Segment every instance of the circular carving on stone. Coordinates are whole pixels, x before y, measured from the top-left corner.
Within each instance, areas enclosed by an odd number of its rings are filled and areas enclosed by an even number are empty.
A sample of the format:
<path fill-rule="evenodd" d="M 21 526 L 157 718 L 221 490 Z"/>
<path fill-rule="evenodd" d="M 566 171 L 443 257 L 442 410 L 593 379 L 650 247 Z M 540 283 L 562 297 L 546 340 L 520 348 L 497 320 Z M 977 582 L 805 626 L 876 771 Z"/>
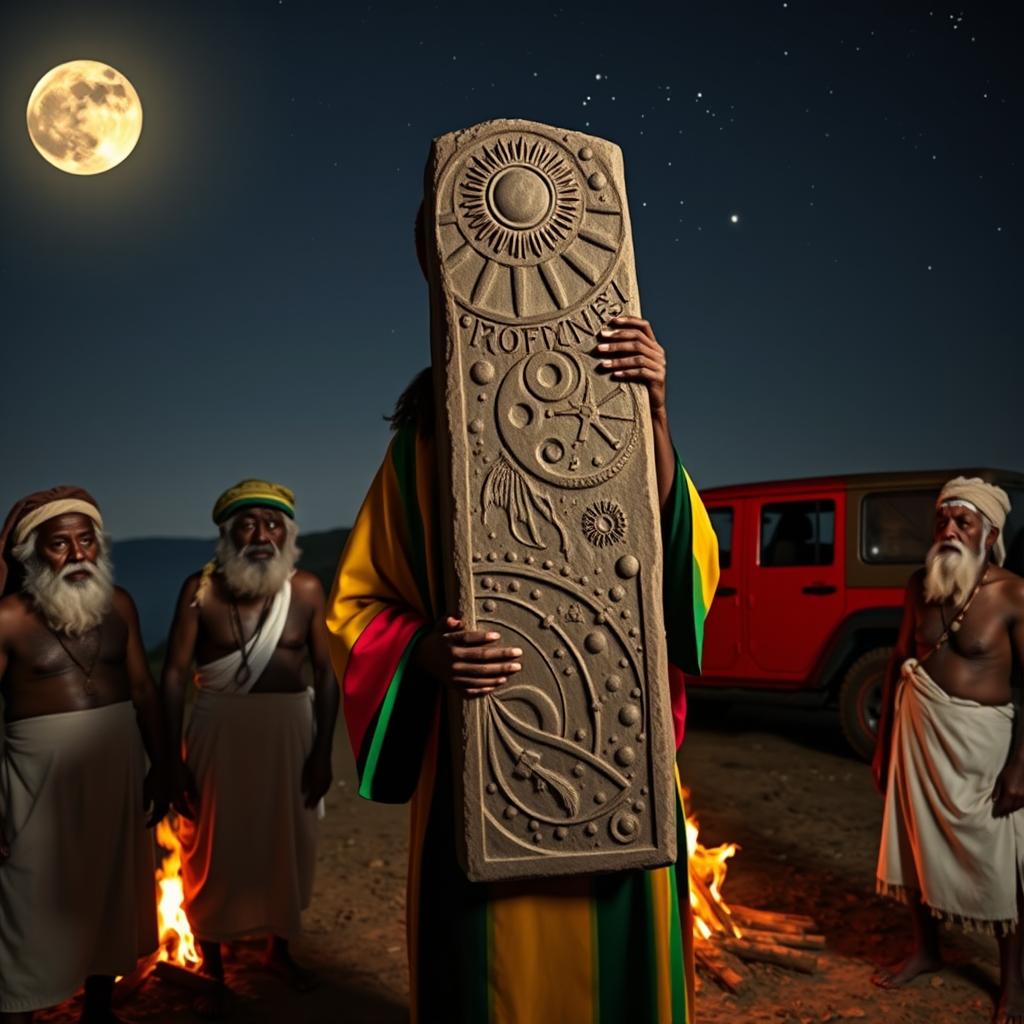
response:
<path fill-rule="evenodd" d="M 565 450 L 561 442 L 556 439 L 548 439 L 540 446 L 538 455 L 540 460 L 548 465 L 555 465 L 561 461 L 565 454 Z"/>
<path fill-rule="evenodd" d="M 483 432 L 484 428 L 484 423 L 482 419 L 477 418 L 470 421 L 468 428 L 469 432 L 473 434 L 478 434 Z"/>
<path fill-rule="evenodd" d="M 574 391 L 578 385 L 581 372 L 579 364 L 565 355 L 557 352 L 542 352 L 532 355 L 527 359 L 522 371 L 524 385 L 536 398 L 544 402 L 559 401 Z"/>
<path fill-rule="evenodd" d="M 487 183 L 485 206 L 496 221 L 506 227 L 519 231 L 527 231 L 538 226 L 550 216 L 555 202 L 555 188 L 551 179 L 533 166 L 512 165 L 494 174 Z"/>
<path fill-rule="evenodd" d="M 594 800 L 596 804 L 601 804 L 605 803 L 607 799 L 607 795 L 602 791 L 598 791 L 594 796 Z"/>
<path fill-rule="evenodd" d="M 534 417 L 534 412 L 531 406 L 525 403 L 519 403 L 514 405 L 509 409 L 508 418 L 511 425 L 517 429 L 522 429 L 528 426 L 532 421 Z"/>
<path fill-rule="evenodd" d="M 559 826 L 555 829 L 554 834 L 555 838 L 559 840 L 564 840 L 568 834 L 568 829 L 564 826 Z"/>
<path fill-rule="evenodd" d="M 485 612 L 492 612 L 496 609 L 496 604 L 494 600 L 488 599 L 483 602 L 482 606 Z"/>
<path fill-rule="evenodd" d="M 609 830 L 613 839 L 619 843 L 626 844 L 634 842 L 639 835 L 640 825 L 639 819 L 632 813 L 625 811 L 621 811 L 613 815 L 609 824 Z"/>
<path fill-rule="evenodd" d="M 607 646 L 607 638 L 602 632 L 591 632 L 585 639 L 584 643 L 587 650 L 591 653 L 596 654 L 605 650 Z"/>
<path fill-rule="evenodd" d="M 623 707 L 620 711 L 619 716 L 619 720 L 623 725 L 630 726 L 635 724 L 641 719 L 641 713 L 639 708 L 635 705 L 630 704 Z"/>
<path fill-rule="evenodd" d="M 528 823 L 529 830 L 534 832 L 538 831 L 540 827 L 540 823 L 535 818 Z"/>
<path fill-rule="evenodd" d="M 617 585 L 610 588 L 608 595 L 611 601 L 618 603 L 622 601 L 626 595 L 626 590 L 621 586 Z"/>
<path fill-rule="evenodd" d="M 605 288 L 616 267 L 625 227 L 617 188 L 590 147 L 569 150 L 563 141 L 539 132 L 499 130 L 478 138 L 452 156 L 438 183 L 436 228 L 447 280 L 463 308 L 503 323 L 543 323 L 565 310 L 580 307 Z M 592 199 L 587 185 L 596 175 L 602 180 L 599 215 L 587 208 Z"/>
<path fill-rule="evenodd" d="M 602 172 L 595 172 L 588 177 L 588 185 L 593 189 L 598 191 L 606 187 L 607 183 L 607 178 Z"/>
<path fill-rule="evenodd" d="M 470 368 L 470 375 L 472 380 L 478 384 L 485 384 L 493 380 L 495 373 L 494 365 L 483 360 L 474 362 Z"/>
<path fill-rule="evenodd" d="M 584 831 L 586 835 L 591 836 L 595 835 L 597 831 L 597 825 L 593 822 L 588 822 L 584 827 Z"/>
<path fill-rule="evenodd" d="M 542 591 L 538 588 L 534 588 L 530 594 L 531 599 L 535 600 L 539 600 L 542 595 Z"/>
<path fill-rule="evenodd" d="M 610 692 L 617 692 L 621 687 L 622 681 L 621 677 L 615 674 L 611 674 L 607 679 L 605 683 L 606 689 Z"/>
<path fill-rule="evenodd" d="M 503 378 L 495 400 L 498 426 L 509 455 L 526 471 L 544 481 L 571 489 L 591 487 L 610 479 L 620 471 L 637 446 L 640 436 L 639 411 L 632 388 L 609 378 L 588 376 L 575 353 L 538 352 L 520 359 Z M 587 509 L 583 528 L 598 546 L 617 542 L 626 532 L 627 520 L 623 510 L 614 502 L 600 502 Z"/>
<path fill-rule="evenodd" d="M 518 809 L 514 806 L 509 805 L 505 807 L 504 814 L 505 819 L 511 819 L 515 818 L 519 814 Z"/>
<path fill-rule="evenodd" d="M 486 790 L 489 794 L 493 794 L 497 791 L 497 787 L 495 783 L 492 782 L 487 784 Z"/>
<path fill-rule="evenodd" d="M 568 152 L 552 140 L 536 135 L 512 133 L 493 138 L 467 151 L 456 174 L 451 202 L 461 234 L 483 257 L 511 266 L 534 266 L 562 253 L 575 239 L 584 214 L 583 196 L 575 164 Z"/>
<path fill-rule="evenodd" d="M 627 555 L 620 558 L 616 564 L 616 571 L 619 576 L 623 578 L 631 578 L 636 576 L 640 569 L 640 564 L 637 558 L 632 555 Z"/>
<path fill-rule="evenodd" d="M 616 750 L 615 759 L 618 764 L 624 767 L 631 765 L 635 760 L 635 752 L 630 746 L 624 746 Z"/>
<path fill-rule="evenodd" d="M 584 534 L 588 541 L 598 547 L 606 547 L 621 541 L 625 535 L 627 524 L 627 517 L 619 505 L 614 502 L 605 500 L 589 506 L 583 513 L 582 524 Z"/>

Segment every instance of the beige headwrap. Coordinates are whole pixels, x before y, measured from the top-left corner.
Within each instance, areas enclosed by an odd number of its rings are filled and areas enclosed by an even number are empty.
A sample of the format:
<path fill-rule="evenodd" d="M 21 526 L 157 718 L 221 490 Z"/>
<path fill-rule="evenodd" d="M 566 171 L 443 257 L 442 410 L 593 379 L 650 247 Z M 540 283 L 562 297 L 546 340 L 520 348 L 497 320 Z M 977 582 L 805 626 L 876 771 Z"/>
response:
<path fill-rule="evenodd" d="M 985 516 L 1000 532 L 992 550 L 993 558 L 997 565 L 1003 565 L 1006 553 L 1002 530 L 1011 508 L 1009 497 L 1003 489 L 978 478 L 968 478 L 960 476 L 947 482 L 942 489 L 936 503 L 936 508 L 952 503 L 959 498 Z"/>
<path fill-rule="evenodd" d="M 20 569 L 15 563 L 11 549 L 26 540 L 33 530 L 52 518 L 69 513 L 81 513 L 92 519 L 99 530 L 103 530 L 103 522 L 96 500 L 86 491 L 76 486 L 62 485 L 48 490 L 36 492 L 23 498 L 14 505 L 0 531 L 0 593 L 6 594 L 17 588 Z"/>

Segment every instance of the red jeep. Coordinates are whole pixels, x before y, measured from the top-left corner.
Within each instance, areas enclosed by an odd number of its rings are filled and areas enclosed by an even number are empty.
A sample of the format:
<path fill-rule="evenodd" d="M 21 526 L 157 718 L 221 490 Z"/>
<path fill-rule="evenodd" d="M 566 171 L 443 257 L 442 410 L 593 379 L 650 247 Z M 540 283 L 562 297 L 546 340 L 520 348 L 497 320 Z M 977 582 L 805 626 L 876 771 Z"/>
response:
<path fill-rule="evenodd" d="M 1014 506 L 1004 531 L 1008 568 L 1024 575 L 1024 474 L 985 469 L 846 476 L 722 487 L 701 492 L 720 543 L 721 580 L 705 629 L 702 677 L 688 680 L 691 694 L 742 700 L 780 698 L 804 705 L 838 706 L 843 731 L 854 750 L 867 760 L 873 751 L 882 681 L 900 623 L 905 583 L 922 563 L 934 535 L 934 501 L 943 483 L 956 475 L 979 476 L 1006 489 Z"/>

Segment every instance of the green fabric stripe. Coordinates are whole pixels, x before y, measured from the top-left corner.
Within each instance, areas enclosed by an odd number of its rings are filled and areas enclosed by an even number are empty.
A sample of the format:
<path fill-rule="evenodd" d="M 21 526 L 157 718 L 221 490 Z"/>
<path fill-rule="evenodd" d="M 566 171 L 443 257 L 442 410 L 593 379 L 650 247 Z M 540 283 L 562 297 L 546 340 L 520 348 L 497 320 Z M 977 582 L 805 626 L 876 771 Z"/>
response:
<path fill-rule="evenodd" d="M 431 606 L 422 520 L 417 498 L 416 479 L 416 436 L 414 428 L 402 427 L 396 434 L 392 447 L 392 461 L 398 484 L 410 546 L 410 559 L 412 569 L 425 609 Z"/>
<path fill-rule="evenodd" d="M 698 608 L 703 611 L 702 596 L 696 609 L 694 604 L 695 594 L 701 594 L 699 574 L 695 570 L 692 548 L 692 515 L 685 472 L 677 457 L 676 473 L 668 500 L 662 513 L 662 532 L 664 559 L 663 598 L 669 660 L 685 672 L 694 675 L 699 675 L 699 657 L 701 642 L 695 629 Z"/>
<path fill-rule="evenodd" d="M 657 1020 L 659 970 L 657 966 L 656 949 L 657 919 L 655 915 L 655 901 L 653 889 L 653 873 L 647 870 L 644 874 L 644 902 L 646 917 L 648 947 L 650 951 L 649 963 L 654 967 L 648 971 L 648 978 L 649 998 L 655 1014 L 653 1019 Z"/>
<path fill-rule="evenodd" d="M 704 626 L 707 610 L 704 606 L 703 583 L 699 566 L 691 549 L 692 601 L 692 609 L 694 624 L 694 639 L 696 654 L 696 662 L 699 668 L 702 661 L 702 656 L 704 633 Z"/>
<path fill-rule="evenodd" d="M 417 747 L 421 753 L 425 740 L 423 722 L 430 719 L 418 719 L 417 711 L 424 702 L 422 691 L 426 691 L 431 701 L 435 696 L 434 689 L 423 685 L 407 687 L 408 691 L 419 690 L 421 693 L 411 693 L 409 700 L 403 700 L 402 685 L 408 663 L 415 645 L 426 630 L 426 626 L 416 632 L 407 645 L 399 661 L 380 707 L 369 728 L 358 759 L 359 795 L 365 799 L 389 802 L 405 802 L 415 787 L 415 777 L 419 769 L 419 760 L 415 754 Z M 395 792 L 393 773 L 396 766 L 404 766 L 409 777 L 399 793 Z M 386 743 L 390 748 L 396 748 L 396 756 L 385 758 L 381 768 L 381 754 Z M 408 795 L 401 794 L 408 789 Z"/>
<path fill-rule="evenodd" d="M 678 892 L 676 866 L 669 867 L 670 879 L 671 903 L 675 911 L 670 916 L 669 955 L 669 964 L 671 975 L 672 1021 L 676 1024 L 686 1024 L 687 1016 L 686 980 L 680 917 L 678 906 L 679 896 Z"/>
<path fill-rule="evenodd" d="M 617 1024 L 627 1020 L 634 1024 L 657 1024 L 656 989 L 649 983 L 656 973 L 647 895 L 648 880 L 644 871 L 627 871 L 594 878 L 594 897 L 597 934 L 598 1009 L 595 1015 L 595 1024 Z M 647 984 L 639 980 L 647 976 Z"/>
<path fill-rule="evenodd" d="M 249 497 L 237 499 L 225 507 L 214 522 L 219 525 L 240 509 L 248 507 L 267 507 L 276 508 L 284 513 L 294 520 L 294 508 L 285 502 L 268 497 L 259 496 L 254 498 Z"/>
<path fill-rule="evenodd" d="M 688 869 L 688 844 L 686 826 L 686 814 L 681 794 L 676 787 L 676 811 L 678 840 L 680 844 L 676 865 L 670 867 L 670 884 L 672 913 L 670 917 L 669 958 L 672 981 L 672 1021 L 687 1024 L 687 981 L 682 926 L 683 919 L 690 923 Z M 680 903 L 677 870 L 681 870 L 686 886 L 681 898 L 687 901 L 684 908 Z"/>

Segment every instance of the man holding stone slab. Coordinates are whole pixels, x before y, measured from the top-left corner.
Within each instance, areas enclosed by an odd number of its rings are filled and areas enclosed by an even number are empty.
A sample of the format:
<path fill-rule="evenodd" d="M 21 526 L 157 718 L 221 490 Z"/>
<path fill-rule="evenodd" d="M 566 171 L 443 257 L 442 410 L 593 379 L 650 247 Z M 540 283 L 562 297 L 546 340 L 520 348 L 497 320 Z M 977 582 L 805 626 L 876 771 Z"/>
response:
<path fill-rule="evenodd" d="M 445 600 L 445 465 L 450 437 L 438 435 L 430 374 L 419 375 L 395 408 L 395 438 L 352 529 L 329 601 L 328 626 L 363 798 L 392 802 L 412 799 L 408 923 L 413 1020 L 483 1022 L 686 1021 L 693 1018 L 687 873 L 670 864 L 653 870 L 610 870 L 544 878 L 543 858 L 636 851 L 648 837 L 654 795 L 647 796 L 643 743 L 663 727 L 668 754 L 650 759 L 672 786 L 672 739 L 681 740 L 685 705 L 681 674 L 699 672 L 702 627 L 718 579 L 717 544 L 701 501 L 673 449 L 665 403 L 666 356 L 649 323 L 628 313 L 630 291 L 618 244 L 604 276 L 588 246 L 558 249 L 584 234 L 610 245 L 585 222 L 583 182 L 627 231 L 620 181 L 590 164 L 584 180 L 546 128 L 517 121 L 490 172 L 502 179 L 479 182 L 482 209 L 466 208 L 486 236 L 490 205 L 512 225 L 493 235 L 498 272 L 466 255 L 472 278 L 454 314 L 474 366 L 461 388 L 482 414 L 467 423 L 468 435 L 485 438 L 472 457 L 470 528 L 491 544 L 469 552 L 475 581 L 471 619 Z M 451 759 L 471 707 L 487 723 L 479 800 L 491 832 L 469 856 L 485 855 L 478 878 L 510 864 L 516 880 L 470 882 L 459 863 L 464 807 L 471 797 Z M 667 639 L 672 713 L 662 721 L 647 710 L 645 651 L 658 648 L 624 612 L 645 572 L 660 580 Z M 633 506 L 623 509 L 594 489 L 645 452 L 650 462 L 651 506 L 660 506 L 661 560 L 626 541 L 643 534 Z M 565 410 L 572 426 L 534 443 L 531 415 L 549 398 L 551 422 Z M 514 617 L 523 606 L 549 632 L 544 650 Z M 488 430 L 500 415 L 519 432 L 488 448 Z M 477 368 L 485 353 L 518 367 L 504 376 Z M 531 194 L 532 175 L 550 182 L 550 203 Z M 685 854 L 682 806 L 669 806 Z M 449 261 L 454 249 L 442 240 L 428 259 Z M 598 675 L 599 662 L 614 651 L 620 669 Z M 543 259 L 551 245 L 569 257 L 556 267 Z M 584 163 L 600 158 L 587 144 L 574 145 Z M 539 470 L 517 453 L 517 444 L 544 461 Z M 536 369 L 527 360 L 541 350 L 555 353 Z M 455 699 L 454 730 L 445 708 L 445 692 Z M 579 692 L 590 692 L 593 706 L 575 708 Z M 433 211 L 436 244 L 446 213 Z M 571 367 L 577 376 L 560 384 L 558 370 Z M 505 809 L 492 816 L 488 801 L 500 799 Z M 655 845 L 650 863 L 667 864 Z M 511 314 L 501 306 L 507 282 Z M 536 145 L 522 138 L 536 128 Z M 501 857 L 485 860 L 503 842 Z"/>

